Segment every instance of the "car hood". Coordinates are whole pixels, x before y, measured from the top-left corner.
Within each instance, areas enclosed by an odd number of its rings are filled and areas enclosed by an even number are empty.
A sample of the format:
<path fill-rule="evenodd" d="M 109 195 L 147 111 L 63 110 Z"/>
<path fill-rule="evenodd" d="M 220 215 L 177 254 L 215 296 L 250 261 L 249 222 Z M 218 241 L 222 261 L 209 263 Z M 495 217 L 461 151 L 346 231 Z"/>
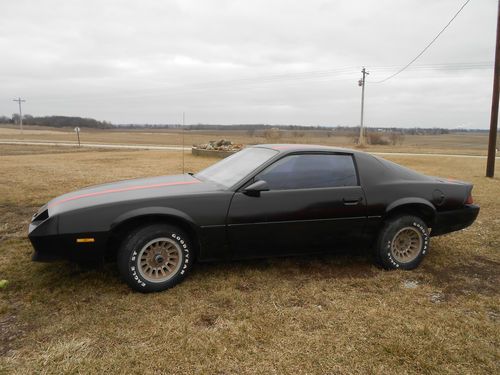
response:
<path fill-rule="evenodd" d="M 92 186 L 62 195 L 48 202 L 47 206 L 51 216 L 61 212 L 77 209 L 82 209 L 93 206 L 110 204 L 136 200 L 165 198 L 185 195 L 205 193 L 221 190 L 221 188 L 212 183 L 200 180 L 189 174 L 180 175 L 162 176 L 147 178 L 127 180 Z"/>

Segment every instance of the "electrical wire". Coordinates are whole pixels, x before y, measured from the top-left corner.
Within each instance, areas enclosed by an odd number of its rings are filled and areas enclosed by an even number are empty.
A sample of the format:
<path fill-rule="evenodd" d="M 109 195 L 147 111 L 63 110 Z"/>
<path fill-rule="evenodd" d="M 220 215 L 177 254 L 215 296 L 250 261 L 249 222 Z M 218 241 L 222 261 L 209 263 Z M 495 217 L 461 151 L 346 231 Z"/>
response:
<path fill-rule="evenodd" d="M 464 4 L 460 8 L 450 20 L 432 40 L 425 47 L 420 53 L 407 64 L 402 68 L 393 74 L 380 81 L 370 82 L 373 83 L 381 83 L 385 82 L 394 77 L 398 75 L 404 71 L 411 65 L 429 49 L 432 45 L 444 32 L 461 12 L 470 1 L 471 0 L 466 0 Z"/>
<path fill-rule="evenodd" d="M 107 94 L 102 92 L 92 95 L 91 101 L 99 101 L 112 97 L 119 100 L 136 99 L 168 98 L 190 93 L 197 94 L 220 90 L 260 90 L 272 86 L 278 85 L 282 88 L 300 84 L 302 88 L 311 87 L 313 81 L 315 85 L 327 83 L 351 80 L 359 73 L 359 66 L 343 66 L 334 69 L 297 72 L 263 76 L 245 77 L 237 79 L 225 80 L 162 85 L 158 87 L 142 90 L 135 89 L 133 93 L 124 91 L 119 93 Z M 428 72 L 463 71 L 493 69 L 494 65 L 492 61 L 440 63 L 414 65 L 408 68 L 409 71 Z M 45 96 L 37 97 L 37 101 L 43 102 L 78 101 L 89 101 L 89 94 L 79 94 L 62 97 L 51 97 Z M 402 67 L 397 65 L 381 65 L 379 66 L 371 66 L 370 71 L 374 73 L 391 71 Z"/>

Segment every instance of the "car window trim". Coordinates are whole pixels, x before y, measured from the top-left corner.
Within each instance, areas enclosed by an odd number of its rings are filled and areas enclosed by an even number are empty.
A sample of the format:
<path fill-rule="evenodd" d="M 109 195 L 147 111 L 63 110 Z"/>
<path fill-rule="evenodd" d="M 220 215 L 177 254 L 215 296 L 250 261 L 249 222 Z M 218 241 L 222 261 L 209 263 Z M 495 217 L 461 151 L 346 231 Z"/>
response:
<path fill-rule="evenodd" d="M 253 182 L 256 176 L 270 166 L 286 157 L 296 155 L 344 155 L 352 157 L 354 167 L 356 180 L 357 184 L 349 186 L 336 186 L 320 188 L 313 188 L 291 189 L 271 190 L 276 192 L 281 191 L 295 191 L 300 190 L 323 189 L 333 189 L 338 188 L 357 187 L 361 187 L 358 169 L 354 153 L 337 151 L 327 151 L 319 150 L 317 151 L 313 150 L 309 151 L 297 151 L 285 153 L 279 153 L 276 157 L 269 160 L 263 165 L 252 172 L 251 173 L 252 176 L 243 183 L 238 185 L 234 190 L 236 192 L 240 192 L 247 186 Z"/>

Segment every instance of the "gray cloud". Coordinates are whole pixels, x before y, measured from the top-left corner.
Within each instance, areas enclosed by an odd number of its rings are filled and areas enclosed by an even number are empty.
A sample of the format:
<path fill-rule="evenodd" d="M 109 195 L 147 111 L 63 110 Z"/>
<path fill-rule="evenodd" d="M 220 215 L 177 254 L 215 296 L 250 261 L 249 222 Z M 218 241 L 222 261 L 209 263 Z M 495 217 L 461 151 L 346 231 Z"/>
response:
<path fill-rule="evenodd" d="M 358 125 L 360 90 L 357 84 L 362 64 L 371 69 L 370 81 L 380 80 L 408 62 L 442 27 L 462 4 L 462 0 L 298 1 L 277 0 L 147 1 L 68 1 L 62 0 L 19 1 L 0 3 L 2 18 L 0 25 L 0 114 L 15 113 L 14 96 L 26 97 L 25 111 L 34 115 L 62 114 L 87 116 L 119 123 L 178 123 L 182 111 L 187 111 L 189 123 L 260 123 L 346 125 Z M 482 62 L 493 63 L 497 0 L 473 0 L 439 40 L 417 63 L 416 67 L 383 84 L 368 84 L 366 118 L 369 126 L 433 126 L 486 128 L 488 124 L 493 69 L 450 70 L 429 64 Z"/>

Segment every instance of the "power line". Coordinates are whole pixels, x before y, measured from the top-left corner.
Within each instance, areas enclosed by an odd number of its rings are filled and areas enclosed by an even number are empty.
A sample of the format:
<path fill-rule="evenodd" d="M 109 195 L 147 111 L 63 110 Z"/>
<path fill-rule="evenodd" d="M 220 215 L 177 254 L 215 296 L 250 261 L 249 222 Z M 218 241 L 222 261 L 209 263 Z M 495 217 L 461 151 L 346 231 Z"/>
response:
<path fill-rule="evenodd" d="M 450 25 L 461 12 L 470 1 L 471 0 L 466 0 L 465 2 L 455 14 L 451 19 L 444 27 L 425 47 L 420 53 L 401 69 L 396 72 L 393 74 L 380 81 L 372 82 L 373 83 L 382 83 L 396 76 L 405 70 L 412 64 L 427 51 L 430 47 L 441 35 Z"/>
<path fill-rule="evenodd" d="M 264 76 L 260 76 L 220 81 L 210 81 L 193 84 L 187 86 L 193 88 L 210 88 L 214 86 L 242 84 L 271 83 L 285 81 L 324 79 L 357 73 L 360 66 L 345 66 L 334 69 L 326 70 L 307 71 Z M 465 63 L 452 63 L 430 64 L 423 64 L 412 67 L 412 69 L 425 70 L 458 70 L 481 69 L 493 69 L 493 62 L 467 62 Z M 390 70 L 401 67 L 397 65 L 388 65 L 384 66 L 370 66 L 371 70 Z M 403 68 L 408 68 L 409 64 Z"/>
<path fill-rule="evenodd" d="M 258 76 L 229 80 L 197 82 L 175 85 L 164 85 L 155 89 L 134 90 L 134 93 L 116 93 L 89 95 L 78 94 L 61 97 L 50 97 L 44 96 L 36 99 L 41 102 L 56 102 L 72 100 L 88 102 L 98 101 L 110 97 L 120 100 L 133 99 L 140 99 L 175 96 L 195 92 L 205 92 L 215 90 L 242 89 L 249 90 L 258 89 L 272 85 L 297 84 L 306 81 L 321 83 L 327 83 L 352 79 L 353 75 L 358 74 L 360 66 L 345 66 L 334 69 L 297 72 L 263 76 Z M 440 63 L 414 65 L 406 69 L 410 71 L 432 72 L 486 70 L 493 70 L 494 61 L 480 61 L 478 62 Z M 370 71 L 374 74 L 390 71 L 401 67 L 401 65 L 381 65 L 379 66 L 370 66 Z M 367 84 L 372 82 L 367 80 Z"/>
<path fill-rule="evenodd" d="M 450 70 L 472 70 L 489 69 L 493 69 L 494 65 L 494 62 L 471 62 L 469 63 L 446 63 L 430 64 L 426 64 L 414 65 L 407 68 L 407 70 L 433 70 L 437 71 Z M 391 66 L 371 66 L 371 70 L 383 71 L 392 70 L 402 67 L 399 65 L 393 65 Z"/>

